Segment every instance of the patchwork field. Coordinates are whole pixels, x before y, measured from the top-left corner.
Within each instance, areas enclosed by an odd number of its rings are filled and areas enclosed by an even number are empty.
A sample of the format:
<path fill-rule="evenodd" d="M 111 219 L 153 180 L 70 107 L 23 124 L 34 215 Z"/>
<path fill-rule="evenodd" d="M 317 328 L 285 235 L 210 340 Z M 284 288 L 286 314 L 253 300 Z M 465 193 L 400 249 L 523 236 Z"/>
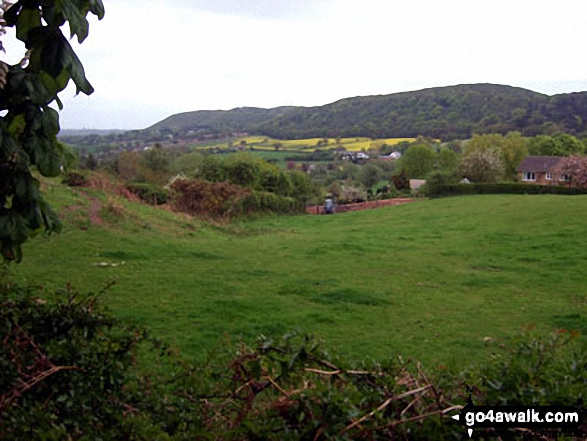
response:
<path fill-rule="evenodd" d="M 103 297 L 116 314 L 149 327 L 156 335 L 176 344 L 186 353 L 202 358 L 224 338 L 253 340 L 260 334 L 281 334 L 297 328 L 325 339 L 327 346 L 353 358 L 401 356 L 418 358 L 427 364 L 461 364 L 489 355 L 485 349 L 501 343 L 528 325 L 546 331 L 562 328 L 587 333 L 587 274 L 584 270 L 587 254 L 583 239 L 587 234 L 587 197 L 494 195 L 425 200 L 400 206 L 326 216 L 267 217 L 223 226 L 212 226 L 175 214 L 89 192 L 83 196 L 56 184 L 46 190 L 65 220 L 64 232 L 47 238 L 37 238 L 26 245 L 24 262 L 10 268 L 10 277 L 54 287 L 70 282 L 81 290 L 97 290 L 110 280 L 117 283 Z M 91 222 L 87 214 L 99 203 L 102 226 Z"/>
<path fill-rule="evenodd" d="M 325 150 L 343 146 L 348 151 L 356 151 L 369 150 L 373 143 L 380 145 L 384 144 L 393 145 L 403 142 L 414 142 L 416 138 L 392 138 L 376 140 L 372 140 L 368 138 L 341 138 L 339 143 L 336 139 L 329 138 L 327 143 L 324 144 L 325 138 L 317 138 L 293 140 L 277 140 L 265 137 L 255 136 L 249 136 L 233 140 L 231 145 L 243 145 L 250 149 L 269 151 L 281 150 L 311 152 L 318 150 Z M 204 149 L 213 149 L 211 148 L 223 149 L 228 147 L 227 142 L 213 144 L 208 144 L 199 148 Z"/>

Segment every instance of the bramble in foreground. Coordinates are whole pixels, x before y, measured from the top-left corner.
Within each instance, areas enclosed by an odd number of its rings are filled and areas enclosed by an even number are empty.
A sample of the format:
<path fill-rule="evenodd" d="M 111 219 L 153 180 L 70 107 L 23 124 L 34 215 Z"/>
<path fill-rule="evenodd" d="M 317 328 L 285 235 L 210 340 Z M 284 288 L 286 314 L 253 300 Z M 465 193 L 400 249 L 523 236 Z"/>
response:
<path fill-rule="evenodd" d="M 261 336 L 257 346 L 231 345 L 219 350 L 204 364 L 193 365 L 174 349 L 150 338 L 148 333 L 117 321 L 102 305 L 97 294 L 81 295 L 69 286 L 50 295 L 36 288 L 1 283 L 0 290 L 0 429 L 4 439 L 274 439 L 378 439 L 382 438 L 439 439 L 462 437 L 462 427 L 450 418 L 465 404 L 470 393 L 477 405 L 571 405 L 587 393 L 587 353 L 585 345 L 568 332 L 559 332 L 545 338 L 538 338 L 528 333 L 517 337 L 510 346 L 495 353 L 488 366 L 472 366 L 458 373 L 440 369 L 429 373 L 418 364 L 397 360 L 354 364 L 327 353 L 311 337 L 293 334 L 274 339 Z M 579 435 L 587 436 L 587 427 L 581 427 Z"/>

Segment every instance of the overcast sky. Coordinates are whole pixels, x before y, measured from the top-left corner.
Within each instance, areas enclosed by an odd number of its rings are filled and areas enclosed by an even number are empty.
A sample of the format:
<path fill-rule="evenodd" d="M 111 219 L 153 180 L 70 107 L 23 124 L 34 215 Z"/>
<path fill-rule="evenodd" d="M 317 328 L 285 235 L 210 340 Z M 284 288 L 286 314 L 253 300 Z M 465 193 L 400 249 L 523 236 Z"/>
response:
<path fill-rule="evenodd" d="M 102 21 L 92 20 L 88 39 L 80 46 L 73 45 L 84 64 L 88 78 L 97 91 L 89 97 L 75 96 L 72 88 L 60 94 L 66 108 L 61 113 L 61 128 L 132 129 L 145 128 L 174 113 L 197 110 L 229 109 L 246 106 L 273 107 L 284 105 L 316 106 L 353 96 L 382 94 L 467 83 L 491 83 L 517 86 L 548 94 L 587 91 L 587 60 L 584 47 L 587 37 L 587 0 L 172 0 L 104 0 L 106 15 Z M 7 57 L 20 58 L 19 47 L 9 44 Z"/>

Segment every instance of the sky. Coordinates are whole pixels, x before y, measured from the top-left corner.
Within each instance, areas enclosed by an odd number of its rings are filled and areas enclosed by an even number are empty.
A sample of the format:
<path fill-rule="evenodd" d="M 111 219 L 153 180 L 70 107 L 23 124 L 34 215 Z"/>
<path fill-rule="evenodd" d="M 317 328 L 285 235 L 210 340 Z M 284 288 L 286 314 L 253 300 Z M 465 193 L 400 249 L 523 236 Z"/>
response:
<path fill-rule="evenodd" d="M 60 116 L 62 129 L 143 129 L 175 113 L 199 110 L 227 110 L 238 107 L 317 106 L 354 96 L 377 95 L 459 84 L 484 83 L 504 84 L 529 89 L 549 95 L 587 90 L 587 60 L 583 46 L 587 40 L 587 1 L 583 0 L 172 0 L 103 0 L 106 10 L 104 20 L 91 19 L 89 38 L 81 45 L 71 42 L 84 65 L 87 77 L 96 90 L 91 96 L 76 95 L 72 87 L 60 94 L 65 107 Z M 8 52 L 0 58 L 10 63 L 21 59 L 24 50 L 8 36 L 2 38 Z"/>

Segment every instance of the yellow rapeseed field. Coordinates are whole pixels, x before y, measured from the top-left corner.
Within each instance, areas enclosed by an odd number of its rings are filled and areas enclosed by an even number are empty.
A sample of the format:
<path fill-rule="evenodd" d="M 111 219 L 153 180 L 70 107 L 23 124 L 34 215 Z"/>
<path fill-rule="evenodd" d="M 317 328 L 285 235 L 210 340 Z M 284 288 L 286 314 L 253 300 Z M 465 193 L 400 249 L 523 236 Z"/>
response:
<path fill-rule="evenodd" d="M 380 146 L 384 144 L 393 145 L 403 142 L 414 142 L 416 138 L 392 138 L 373 140 L 369 138 L 356 137 L 354 138 L 341 138 L 339 143 L 334 138 L 329 138 L 327 143 L 324 144 L 325 138 L 313 138 L 294 140 L 278 140 L 262 136 L 246 136 L 232 141 L 231 146 L 239 146 L 244 140 L 244 147 L 253 148 L 259 150 L 272 151 L 276 150 L 276 144 L 280 145 L 279 150 L 291 150 L 312 152 L 318 150 L 326 150 L 338 147 L 342 147 L 348 151 L 368 151 L 371 147 Z M 222 149 L 226 149 L 229 145 L 228 141 L 224 141 L 196 148 L 200 149 L 209 149 L 213 148 Z"/>

